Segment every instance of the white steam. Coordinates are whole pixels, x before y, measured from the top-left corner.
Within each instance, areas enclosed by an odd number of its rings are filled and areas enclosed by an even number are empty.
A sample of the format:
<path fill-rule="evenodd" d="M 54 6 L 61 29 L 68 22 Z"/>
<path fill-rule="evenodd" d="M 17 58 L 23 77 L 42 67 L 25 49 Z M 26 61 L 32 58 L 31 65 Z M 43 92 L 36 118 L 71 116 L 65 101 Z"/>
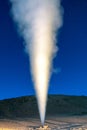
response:
<path fill-rule="evenodd" d="M 30 57 L 31 71 L 34 83 L 38 104 L 39 111 L 42 124 L 44 124 L 46 107 L 47 95 L 49 79 L 50 79 L 50 73 L 52 61 L 54 55 L 57 50 L 56 44 L 55 41 L 55 34 L 57 30 L 61 27 L 62 23 L 62 16 L 61 5 L 60 0 L 10 0 L 12 3 L 12 11 L 14 19 L 17 23 L 19 27 L 20 32 L 25 40 L 26 46 L 27 51 Z"/>

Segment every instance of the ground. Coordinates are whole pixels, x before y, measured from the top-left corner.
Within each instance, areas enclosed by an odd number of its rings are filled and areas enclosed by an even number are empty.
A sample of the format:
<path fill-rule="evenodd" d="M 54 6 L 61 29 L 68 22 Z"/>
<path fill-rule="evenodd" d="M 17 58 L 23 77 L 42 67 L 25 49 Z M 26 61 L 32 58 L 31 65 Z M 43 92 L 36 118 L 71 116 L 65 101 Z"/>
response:
<path fill-rule="evenodd" d="M 87 130 L 87 116 L 49 116 L 51 117 L 47 117 L 45 123 L 46 124 L 53 130 Z M 0 119 L 0 130 L 29 130 L 30 128 L 34 128 L 34 129 L 40 126 L 41 124 L 39 119 L 35 118 L 20 119 L 16 118 L 18 119 L 13 119 L 15 120 L 11 119 L 12 120 L 6 119 Z"/>

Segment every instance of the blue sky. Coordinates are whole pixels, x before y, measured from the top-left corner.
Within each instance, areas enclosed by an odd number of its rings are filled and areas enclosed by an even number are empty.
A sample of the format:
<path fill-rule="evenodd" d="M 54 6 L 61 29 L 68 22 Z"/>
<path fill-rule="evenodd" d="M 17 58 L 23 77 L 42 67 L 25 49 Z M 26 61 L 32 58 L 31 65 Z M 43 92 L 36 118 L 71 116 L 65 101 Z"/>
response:
<path fill-rule="evenodd" d="M 56 57 L 53 62 L 54 66 L 55 69 L 60 70 L 59 73 L 53 73 L 50 80 L 49 89 L 49 93 L 54 94 L 58 94 L 79 95 L 87 95 L 87 0 L 62 0 L 62 5 L 64 9 L 63 24 L 63 26 L 60 31 L 59 37 L 58 39 L 58 35 L 56 36 L 57 40 L 57 44 L 59 47 L 59 52 L 58 52 Z M 0 99 L 15 97 L 26 95 L 30 95 L 35 94 L 32 80 L 30 72 L 30 65 L 28 56 L 25 52 L 23 42 L 24 42 L 17 32 L 17 28 L 15 23 L 13 22 L 10 11 L 11 7 L 11 6 L 8 0 L 0 0 Z"/>

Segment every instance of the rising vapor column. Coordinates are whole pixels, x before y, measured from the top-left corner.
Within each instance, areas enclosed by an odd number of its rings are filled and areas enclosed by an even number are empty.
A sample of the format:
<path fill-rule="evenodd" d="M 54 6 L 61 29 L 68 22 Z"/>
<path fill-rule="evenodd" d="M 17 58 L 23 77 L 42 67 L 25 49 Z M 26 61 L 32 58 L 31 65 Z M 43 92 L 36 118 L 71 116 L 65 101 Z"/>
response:
<path fill-rule="evenodd" d="M 19 29 L 20 34 L 22 35 L 26 44 L 25 44 L 28 55 L 29 55 L 31 67 L 32 79 L 33 79 L 37 98 L 39 111 L 42 124 L 44 124 L 46 108 L 47 96 L 48 89 L 50 76 L 50 73 L 52 65 L 52 61 L 54 54 L 56 51 L 57 50 L 55 37 L 56 33 L 56 31 L 58 31 L 62 24 L 62 16 L 61 5 L 60 0 L 10 0 L 12 4 L 12 11 L 13 17 L 17 24 Z"/>

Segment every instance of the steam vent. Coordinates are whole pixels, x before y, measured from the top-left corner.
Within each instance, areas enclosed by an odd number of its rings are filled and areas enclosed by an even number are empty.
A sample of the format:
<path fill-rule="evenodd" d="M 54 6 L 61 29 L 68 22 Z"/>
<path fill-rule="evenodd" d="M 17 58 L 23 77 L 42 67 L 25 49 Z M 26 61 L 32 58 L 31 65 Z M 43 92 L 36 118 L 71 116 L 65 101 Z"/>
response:
<path fill-rule="evenodd" d="M 51 130 L 50 126 L 49 128 L 48 125 L 44 125 L 44 126 L 37 127 L 33 128 L 34 127 L 29 128 L 29 130 Z"/>
<path fill-rule="evenodd" d="M 50 128 L 46 125 L 43 126 L 39 128 L 36 128 L 36 130 L 51 130 L 51 128 Z"/>
<path fill-rule="evenodd" d="M 47 126 L 49 125 L 43 125 L 45 126 L 41 126 L 37 128 L 32 128 L 34 127 L 28 129 L 31 130 L 50 130 L 52 129 Z"/>

